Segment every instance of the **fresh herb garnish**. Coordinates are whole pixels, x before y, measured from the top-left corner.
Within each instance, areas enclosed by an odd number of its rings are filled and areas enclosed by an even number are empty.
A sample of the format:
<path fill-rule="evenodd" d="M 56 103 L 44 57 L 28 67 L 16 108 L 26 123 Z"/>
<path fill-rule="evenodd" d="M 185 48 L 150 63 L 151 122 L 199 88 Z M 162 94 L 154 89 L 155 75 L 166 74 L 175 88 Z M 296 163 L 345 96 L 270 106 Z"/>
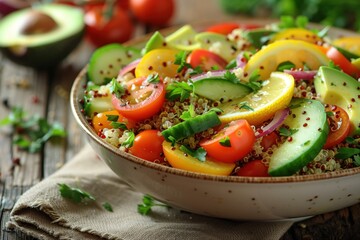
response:
<path fill-rule="evenodd" d="M 229 136 L 226 136 L 226 137 L 222 139 L 219 141 L 220 145 L 224 146 L 225 147 L 231 147 L 231 144 Z"/>
<path fill-rule="evenodd" d="M 187 51 L 181 51 L 175 55 L 175 59 L 174 64 L 179 65 L 178 69 L 177 70 L 178 73 L 182 71 L 185 68 L 192 68 L 190 64 L 186 62 L 187 55 L 190 53 Z"/>
<path fill-rule="evenodd" d="M 250 107 L 248 102 L 246 101 L 242 101 L 244 102 L 240 102 L 238 105 L 239 109 L 243 109 L 251 111 L 253 111 L 255 110 L 251 107 Z"/>
<path fill-rule="evenodd" d="M 227 69 L 227 70 L 235 68 L 237 66 L 236 59 L 232 59 L 226 66 L 225 69 Z"/>
<path fill-rule="evenodd" d="M 196 67 L 192 69 L 193 70 L 189 73 L 190 75 L 191 76 L 195 76 L 193 75 L 201 74 L 203 71 L 201 67 L 200 66 L 196 66 Z"/>
<path fill-rule="evenodd" d="M 253 92 L 255 92 L 259 91 L 262 87 L 262 83 L 263 82 L 259 81 L 260 76 L 259 71 L 259 69 L 256 69 L 256 70 L 252 72 L 249 78 L 249 82 L 245 83 L 245 84 L 253 90 Z"/>
<path fill-rule="evenodd" d="M 147 215 L 152 211 L 152 207 L 158 206 L 163 207 L 164 207 L 168 208 L 169 206 L 158 202 L 154 200 L 154 198 L 149 195 L 144 195 L 142 200 L 142 204 L 138 204 L 137 208 L 138 212 L 139 213 L 143 215 Z"/>
<path fill-rule="evenodd" d="M 284 127 L 280 127 L 279 132 L 281 136 L 285 136 L 287 137 L 291 136 L 296 133 L 299 129 L 292 129 Z"/>
<path fill-rule="evenodd" d="M 223 76 L 224 79 L 231 82 L 236 84 L 239 83 L 239 80 L 235 74 L 236 73 L 229 72 L 231 71 L 226 71 L 224 75 Z"/>
<path fill-rule="evenodd" d="M 293 65 L 293 63 L 289 61 L 285 61 L 285 62 L 280 63 L 277 68 L 277 71 L 281 71 L 293 69 L 296 67 L 294 63 Z"/>
<path fill-rule="evenodd" d="M 203 162 L 206 160 L 206 155 L 207 153 L 205 149 L 201 147 L 196 149 L 196 150 L 191 149 L 184 145 L 181 145 L 180 148 L 180 150 L 193 157 Z"/>
<path fill-rule="evenodd" d="M 160 82 L 160 79 L 158 73 L 154 74 L 152 74 L 148 75 L 148 76 L 145 81 L 147 81 L 149 83 L 156 84 Z"/>
<path fill-rule="evenodd" d="M 328 67 L 338 70 L 343 70 L 341 68 L 332 61 L 329 61 L 328 66 Z"/>
<path fill-rule="evenodd" d="M 327 117 L 333 117 L 334 116 L 334 112 L 330 111 L 327 111 L 326 114 Z"/>
<path fill-rule="evenodd" d="M 219 108 L 214 107 L 212 108 L 208 111 L 213 111 L 217 113 L 220 113 L 225 112 L 223 110 Z"/>
<path fill-rule="evenodd" d="M 111 80 L 110 87 L 110 91 L 112 94 L 116 94 L 114 95 L 119 99 L 125 94 L 125 90 L 123 86 L 118 82 L 116 78 L 114 78 Z"/>
<path fill-rule="evenodd" d="M 354 158 L 354 162 L 356 166 L 360 166 L 360 155 L 355 155 Z"/>
<path fill-rule="evenodd" d="M 116 122 L 114 121 L 109 124 L 115 129 L 121 129 L 126 130 L 128 129 L 125 123 L 121 122 Z"/>
<path fill-rule="evenodd" d="M 110 121 L 114 122 L 118 121 L 119 117 L 119 115 L 106 115 L 108 121 Z"/>
<path fill-rule="evenodd" d="M 44 144 L 49 140 L 54 137 L 65 137 L 66 133 L 63 127 L 59 123 L 55 123 L 51 124 L 45 119 L 35 115 L 27 119 L 25 117 L 26 114 L 21 107 L 13 107 L 11 111 L 8 116 L 0 120 L 0 126 L 10 125 L 13 127 L 14 137 L 13 143 L 20 148 L 29 152 L 34 153 L 40 151 Z"/>
<path fill-rule="evenodd" d="M 360 154 L 360 149 L 358 148 L 354 148 L 342 147 L 344 148 L 339 148 L 337 154 L 336 153 L 335 158 L 341 159 L 345 159 L 353 157 L 352 156 Z"/>
<path fill-rule="evenodd" d="M 170 84 L 169 84 L 166 89 L 166 98 L 171 101 L 174 101 L 178 99 L 182 102 L 190 97 L 190 95 L 193 91 L 193 89 L 192 85 L 191 85 L 186 82 L 174 82 Z"/>
<path fill-rule="evenodd" d="M 196 114 L 195 110 L 194 105 L 190 104 L 188 110 L 183 112 L 182 113 L 180 117 L 183 121 L 184 120 L 190 119 L 196 116 Z"/>
<path fill-rule="evenodd" d="M 71 187 L 66 184 L 62 183 L 58 183 L 59 190 L 62 197 L 66 198 L 76 203 L 80 203 L 86 201 L 95 201 L 95 198 L 90 194 L 78 188 Z"/>
<path fill-rule="evenodd" d="M 129 148 L 133 146 L 135 138 L 135 133 L 131 131 L 127 130 L 123 133 L 126 137 L 126 140 L 120 144 L 122 145 L 120 146 L 123 146 L 127 148 Z"/>
<path fill-rule="evenodd" d="M 110 212 L 113 212 L 113 209 L 111 204 L 107 202 L 104 202 L 102 205 L 104 209 Z"/>

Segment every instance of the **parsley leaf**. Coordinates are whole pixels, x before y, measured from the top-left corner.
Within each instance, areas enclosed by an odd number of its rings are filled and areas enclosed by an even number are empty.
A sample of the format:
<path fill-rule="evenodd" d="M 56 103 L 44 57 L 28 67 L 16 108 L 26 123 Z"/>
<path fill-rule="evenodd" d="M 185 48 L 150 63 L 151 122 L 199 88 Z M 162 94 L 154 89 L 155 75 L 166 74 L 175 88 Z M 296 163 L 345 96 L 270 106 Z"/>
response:
<path fill-rule="evenodd" d="M 253 111 L 255 110 L 251 107 L 250 107 L 248 102 L 246 101 L 242 101 L 244 102 L 240 102 L 238 105 L 239 109 L 243 109 L 251 111 Z"/>
<path fill-rule="evenodd" d="M 256 70 L 252 72 L 249 78 L 249 82 L 246 83 L 247 86 L 251 88 L 254 92 L 256 92 L 262 88 L 262 83 L 263 82 L 259 81 L 260 76 L 259 71 L 259 69 L 256 69 Z"/>
<path fill-rule="evenodd" d="M 226 137 L 222 139 L 219 141 L 220 145 L 224 146 L 225 147 L 231 147 L 231 144 L 229 136 L 226 136 Z"/>
<path fill-rule="evenodd" d="M 341 159 L 345 159 L 350 158 L 355 155 L 360 154 L 360 149 L 358 148 L 352 148 L 342 147 L 344 148 L 340 148 L 339 147 L 338 152 L 335 156 L 335 158 Z"/>
<path fill-rule="evenodd" d="M 200 66 L 196 66 L 195 69 L 194 67 L 190 73 L 190 76 L 193 76 L 194 75 L 203 73 L 203 71 L 201 67 Z"/>
<path fill-rule="evenodd" d="M 148 75 L 148 76 L 145 81 L 149 82 L 147 83 L 151 83 L 155 84 L 160 82 L 160 79 L 158 73 L 154 74 L 152 74 Z"/>
<path fill-rule="evenodd" d="M 117 78 L 113 78 L 111 81 L 110 86 L 110 92 L 115 95 L 118 99 L 122 97 L 124 95 L 125 91 L 124 87 L 115 79 Z"/>
<path fill-rule="evenodd" d="M 51 124 L 45 119 L 35 115 L 30 117 L 26 119 L 25 116 L 26 114 L 21 107 L 13 107 L 11 111 L 8 116 L 0 120 L 0 126 L 11 125 L 13 128 L 14 137 L 13 144 L 18 146 L 18 147 L 31 153 L 34 153 L 40 151 L 44 144 L 49 140 L 54 137 L 65 137 L 66 133 L 63 127 L 59 123 L 55 123 Z"/>
<path fill-rule="evenodd" d="M 116 122 L 114 121 L 109 124 L 115 129 L 121 129 L 126 130 L 128 129 L 125 123 L 121 122 Z"/>
<path fill-rule="evenodd" d="M 158 203 L 158 202 L 154 200 L 154 198 L 147 194 L 143 196 L 142 203 L 137 205 L 137 209 L 138 213 L 142 214 L 143 215 L 147 215 L 152 211 L 152 207 L 157 206 L 163 207 L 167 207 L 168 208 L 169 206 L 164 204 Z"/>
<path fill-rule="evenodd" d="M 205 162 L 207 153 L 205 149 L 201 147 L 195 150 L 193 150 L 184 145 L 181 145 L 180 148 L 180 150 L 193 157 L 201 161 L 201 162 Z"/>
<path fill-rule="evenodd" d="M 108 121 L 113 121 L 114 122 L 118 121 L 119 117 L 119 115 L 106 115 Z"/>
<path fill-rule="evenodd" d="M 235 73 L 229 72 L 231 71 L 226 71 L 224 75 L 223 76 L 224 79 L 231 82 L 236 84 L 239 83 L 239 79 L 236 77 Z"/>
<path fill-rule="evenodd" d="M 190 119 L 196 116 L 196 114 L 195 110 L 194 105 L 190 104 L 188 110 L 183 112 L 182 113 L 180 117 L 183 121 L 184 120 Z"/>
<path fill-rule="evenodd" d="M 127 137 L 125 141 L 121 143 L 121 146 L 123 146 L 127 148 L 129 148 L 133 146 L 135 138 L 135 133 L 131 131 L 128 131 L 128 130 L 124 132 L 124 135 Z"/>
<path fill-rule="evenodd" d="M 281 136 L 285 136 L 287 137 L 291 136 L 299 130 L 297 129 L 291 129 L 284 127 L 280 127 L 279 132 Z"/>
<path fill-rule="evenodd" d="M 169 84 L 166 89 L 166 98 L 171 101 L 174 101 L 178 99 L 182 102 L 186 99 L 190 97 L 190 95 L 193 91 L 193 87 L 186 82 L 174 82 L 170 84 Z"/>
<path fill-rule="evenodd" d="M 78 188 L 74 188 L 69 186 L 66 184 L 62 183 L 58 183 L 59 190 L 62 197 L 66 198 L 76 203 L 79 203 L 87 200 L 94 201 L 95 201 L 95 198 L 93 196 L 86 192 Z"/>
<path fill-rule="evenodd" d="M 104 209 L 105 209 L 110 212 L 113 212 L 113 209 L 110 203 L 106 202 L 105 201 L 102 205 Z"/>
<path fill-rule="evenodd" d="M 175 59 L 174 64 L 179 65 L 178 69 L 177 70 L 178 73 L 182 71 L 185 67 L 188 68 L 192 68 L 190 64 L 186 62 L 187 55 L 190 53 L 187 51 L 181 51 L 175 55 Z"/>
<path fill-rule="evenodd" d="M 236 59 L 233 59 L 226 65 L 225 69 L 232 69 L 236 67 L 237 67 Z"/>

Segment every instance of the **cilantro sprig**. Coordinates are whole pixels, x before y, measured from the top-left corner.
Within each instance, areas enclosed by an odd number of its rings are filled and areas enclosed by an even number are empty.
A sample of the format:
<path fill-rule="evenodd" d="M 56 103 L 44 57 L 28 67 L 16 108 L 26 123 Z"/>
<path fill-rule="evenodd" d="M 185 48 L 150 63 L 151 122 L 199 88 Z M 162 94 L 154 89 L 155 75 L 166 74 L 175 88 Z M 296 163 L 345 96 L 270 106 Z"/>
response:
<path fill-rule="evenodd" d="M 182 102 L 187 99 L 189 98 L 193 91 L 193 86 L 190 84 L 186 82 L 174 82 L 170 84 L 169 84 L 166 89 L 166 98 L 171 101 L 174 101 L 178 99 Z"/>
<path fill-rule="evenodd" d="M 137 206 L 138 213 L 142 214 L 143 215 L 147 215 L 151 212 L 153 207 L 157 207 L 156 206 L 169 208 L 169 206 L 165 204 L 163 204 L 157 201 L 151 196 L 147 194 L 145 195 L 144 195 L 142 199 L 142 203 Z"/>
<path fill-rule="evenodd" d="M 121 84 L 122 83 L 118 82 L 116 78 L 114 78 L 111 80 L 110 87 L 110 92 L 115 95 L 118 99 L 122 97 L 125 93 L 125 89 L 124 88 Z"/>
<path fill-rule="evenodd" d="M 55 137 L 65 137 L 66 133 L 63 127 L 58 123 L 50 123 L 45 119 L 36 115 L 31 116 L 28 118 L 26 118 L 26 114 L 24 110 L 20 107 L 13 107 L 11 111 L 8 116 L 0 120 L 0 126 L 11 125 L 13 129 L 14 137 L 13 144 L 26 151 L 33 153 L 39 152 L 45 143 L 51 139 Z"/>
<path fill-rule="evenodd" d="M 121 144 L 121 146 L 127 147 L 125 148 L 129 148 L 133 146 L 135 138 L 135 133 L 132 131 L 126 130 L 124 133 L 124 134 L 126 137 L 125 142 L 124 140 Z"/>
<path fill-rule="evenodd" d="M 289 137 L 296 133 L 299 129 L 293 129 L 284 127 L 280 127 L 279 130 L 279 134 L 282 136 Z"/>
<path fill-rule="evenodd" d="M 187 55 L 190 53 L 187 51 L 181 51 L 175 55 L 175 59 L 174 64 L 179 65 L 178 69 L 177 70 L 178 73 L 182 71 L 185 68 L 192 68 L 190 64 L 186 62 Z"/>
<path fill-rule="evenodd" d="M 199 161 L 204 162 L 206 161 L 206 155 L 207 153 L 205 149 L 201 147 L 196 149 L 195 150 L 191 149 L 185 145 L 181 145 L 180 148 L 180 150 L 189 155 L 199 160 Z"/>

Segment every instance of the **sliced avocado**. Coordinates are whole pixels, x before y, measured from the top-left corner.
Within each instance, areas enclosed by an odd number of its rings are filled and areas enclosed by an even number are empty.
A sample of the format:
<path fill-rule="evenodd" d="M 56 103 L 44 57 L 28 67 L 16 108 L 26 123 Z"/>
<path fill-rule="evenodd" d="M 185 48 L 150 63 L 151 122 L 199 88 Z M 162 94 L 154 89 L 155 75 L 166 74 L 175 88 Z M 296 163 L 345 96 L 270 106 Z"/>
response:
<path fill-rule="evenodd" d="M 333 104 L 338 106 L 344 109 L 348 113 L 351 124 L 351 135 L 356 135 L 360 134 L 360 82 L 343 72 L 336 69 L 325 66 L 319 68 L 318 74 L 315 78 L 314 83 L 315 89 L 321 101 L 328 104 Z"/>
<path fill-rule="evenodd" d="M 142 55 L 144 55 L 150 51 L 154 49 L 161 48 L 166 48 L 167 43 L 166 43 L 165 39 L 161 33 L 157 31 L 150 37 L 150 38 L 146 43 L 143 49 L 142 50 Z"/>
<path fill-rule="evenodd" d="M 239 51 L 238 50 L 235 43 L 230 41 L 226 36 L 226 35 L 216 33 L 208 32 L 201 32 L 195 36 L 195 40 L 200 43 L 200 48 L 206 49 L 219 55 L 229 62 L 230 61 L 236 57 Z"/>
<path fill-rule="evenodd" d="M 201 96 L 215 101 L 219 101 L 226 102 L 237 98 L 241 98 L 245 96 L 251 92 L 251 88 L 241 83 L 235 83 L 226 79 L 219 77 L 210 77 L 208 78 L 201 79 L 193 82 L 194 93 Z"/>
<path fill-rule="evenodd" d="M 81 42 L 84 32 L 85 27 L 84 22 L 84 15 L 82 10 L 69 6 L 58 4 L 44 4 L 42 5 L 37 5 L 32 8 L 28 8 L 16 11 L 4 17 L 0 22 L 0 49 L 8 58 L 17 63 L 23 65 L 36 68 L 44 68 L 54 66 L 60 62 Z"/>
<path fill-rule="evenodd" d="M 184 25 L 184 26 L 180 28 L 165 38 L 166 43 L 171 47 L 176 49 L 188 51 L 191 51 L 200 47 L 199 43 L 195 41 L 195 37 L 198 33 L 189 25 Z"/>
<path fill-rule="evenodd" d="M 269 174 L 272 176 L 289 176 L 294 174 L 316 157 L 321 150 L 326 141 L 329 131 L 325 109 L 322 103 L 316 100 L 302 99 L 295 98 L 290 102 L 291 114 L 284 120 L 284 128 L 291 130 L 294 132 L 284 143 L 274 150 L 271 156 L 269 166 Z"/>

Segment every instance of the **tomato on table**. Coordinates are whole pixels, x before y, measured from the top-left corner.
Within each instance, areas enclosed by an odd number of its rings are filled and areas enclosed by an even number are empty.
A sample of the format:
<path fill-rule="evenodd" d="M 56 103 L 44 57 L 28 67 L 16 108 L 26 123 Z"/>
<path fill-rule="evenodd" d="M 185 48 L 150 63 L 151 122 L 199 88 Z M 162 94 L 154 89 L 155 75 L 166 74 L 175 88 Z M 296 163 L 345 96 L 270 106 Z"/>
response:
<path fill-rule="evenodd" d="M 210 139 L 205 139 L 200 142 L 200 146 L 204 148 L 209 156 L 218 161 L 232 163 L 240 160 L 249 153 L 250 153 L 253 147 L 256 140 L 254 132 L 252 128 L 246 120 L 242 119 L 236 121 L 230 122 L 228 126 L 227 126 L 221 130 L 214 136 Z"/>
<path fill-rule="evenodd" d="M 270 176 L 268 173 L 268 166 L 267 166 L 260 160 L 253 160 L 247 163 L 240 167 L 240 169 L 235 173 L 239 176 L 258 177 L 266 177 Z"/>
<path fill-rule="evenodd" d="M 106 44 L 113 43 L 122 43 L 129 40 L 133 36 L 134 26 L 127 12 L 120 6 L 116 5 L 112 7 L 112 11 L 108 11 L 108 6 L 103 3 L 101 4 L 96 4 L 85 7 L 85 15 L 84 19 L 86 27 L 86 35 L 89 40 L 97 47 L 102 46 Z"/>
<path fill-rule="evenodd" d="M 203 49 L 196 49 L 190 53 L 186 60 L 192 67 L 193 68 L 200 67 L 203 71 L 220 70 L 224 70 L 227 65 L 227 61 L 220 56 L 210 51 Z"/>
<path fill-rule="evenodd" d="M 350 125 L 349 117 L 346 111 L 340 107 L 335 105 L 330 105 L 326 107 L 326 111 L 331 114 L 328 114 L 328 120 L 330 128 L 330 131 L 328 135 L 327 140 L 323 148 L 328 149 L 333 147 L 345 140 L 345 139 L 349 134 L 351 126 Z"/>
<path fill-rule="evenodd" d="M 126 118 L 120 114 L 119 113 L 118 111 L 114 110 L 110 111 L 108 111 L 96 114 L 93 118 L 92 120 L 92 124 L 96 132 L 98 133 L 104 129 L 105 128 L 109 129 L 113 128 L 112 123 L 113 122 L 115 122 L 124 123 L 128 129 L 134 128 L 136 123 L 132 120 Z M 117 117 L 116 121 L 113 121 L 109 120 L 109 118 L 111 119 L 112 116 L 117 116 Z"/>
<path fill-rule="evenodd" d="M 335 63 L 335 65 L 338 65 L 344 72 L 353 77 L 357 79 L 358 78 L 360 77 L 360 70 L 354 65 L 339 51 L 334 47 L 330 47 L 326 52 L 327 57 Z"/>
<path fill-rule="evenodd" d="M 156 0 L 130 0 L 129 5 L 130 5 L 130 9 L 136 18 L 143 23 L 155 26 L 163 26 L 167 24 L 170 20 L 174 13 L 175 5 L 174 0 L 160 0 L 162 1 Z"/>
<path fill-rule="evenodd" d="M 160 79 L 158 82 L 148 82 L 148 77 L 140 77 L 126 82 L 126 94 L 119 99 L 114 93 L 112 96 L 112 103 L 114 107 L 119 113 L 128 118 L 137 121 L 144 120 L 151 117 L 159 112 L 165 100 L 165 89 L 164 85 Z"/>
<path fill-rule="evenodd" d="M 135 136 L 135 139 L 133 145 L 129 150 L 131 154 L 143 159 L 153 162 L 163 163 L 164 161 L 164 157 L 162 145 L 164 138 L 158 130 L 144 130 Z"/>

